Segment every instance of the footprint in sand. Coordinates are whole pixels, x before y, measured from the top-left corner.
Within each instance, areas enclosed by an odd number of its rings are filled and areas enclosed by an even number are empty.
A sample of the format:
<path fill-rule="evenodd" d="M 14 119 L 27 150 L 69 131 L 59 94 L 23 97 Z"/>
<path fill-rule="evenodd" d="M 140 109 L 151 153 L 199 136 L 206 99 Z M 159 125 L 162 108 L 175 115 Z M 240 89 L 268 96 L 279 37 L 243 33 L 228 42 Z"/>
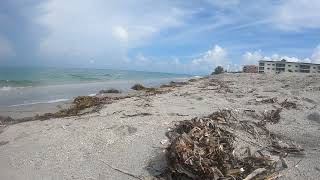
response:
<path fill-rule="evenodd" d="M 114 129 L 115 133 L 120 136 L 126 136 L 131 135 L 137 132 L 137 128 L 136 128 L 132 126 L 126 125 L 122 125 Z"/>

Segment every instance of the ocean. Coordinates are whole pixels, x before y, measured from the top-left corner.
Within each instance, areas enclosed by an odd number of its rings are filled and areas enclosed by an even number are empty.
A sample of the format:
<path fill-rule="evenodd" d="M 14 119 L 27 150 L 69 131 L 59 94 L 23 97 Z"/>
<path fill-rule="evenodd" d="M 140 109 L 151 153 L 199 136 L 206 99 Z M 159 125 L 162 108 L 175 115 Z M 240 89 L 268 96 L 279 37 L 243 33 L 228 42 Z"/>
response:
<path fill-rule="evenodd" d="M 0 107 L 24 106 L 33 104 L 48 103 L 54 103 L 69 100 L 76 96 L 85 95 L 94 95 L 102 89 L 114 88 L 119 89 L 125 92 L 130 91 L 131 86 L 136 83 L 141 83 L 147 86 L 158 86 L 161 84 L 166 83 L 172 80 L 181 80 L 191 77 L 191 75 L 176 74 L 152 72 L 131 71 L 123 70 L 101 69 L 89 69 L 67 68 L 57 68 L 5 67 L 0 67 Z"/>

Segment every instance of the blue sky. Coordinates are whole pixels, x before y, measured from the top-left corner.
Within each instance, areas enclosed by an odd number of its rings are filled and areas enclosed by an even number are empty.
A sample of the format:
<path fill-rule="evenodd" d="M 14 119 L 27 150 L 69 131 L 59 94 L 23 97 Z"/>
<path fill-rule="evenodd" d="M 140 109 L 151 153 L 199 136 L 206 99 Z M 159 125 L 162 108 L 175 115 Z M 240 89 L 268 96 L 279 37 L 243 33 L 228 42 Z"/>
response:
<path fill-rule="evenodd" d="M 320 63 L 320 0 L 314 0 L 187 0 L 163 0 L 159 1 L 149 0 L 44 0 L 0 0 L 0 66 L 48 66 L 71 67 L 106 68 L 126 69 L 195 74 L 205 74 L 211 72 L 216 65 L 223 65 L 226 69 L 235 70 L 241 68 L 241 64 L 255 64 L 260 58 L 277 60 L 285 58 L 291 61 L 303 61 Z"/>

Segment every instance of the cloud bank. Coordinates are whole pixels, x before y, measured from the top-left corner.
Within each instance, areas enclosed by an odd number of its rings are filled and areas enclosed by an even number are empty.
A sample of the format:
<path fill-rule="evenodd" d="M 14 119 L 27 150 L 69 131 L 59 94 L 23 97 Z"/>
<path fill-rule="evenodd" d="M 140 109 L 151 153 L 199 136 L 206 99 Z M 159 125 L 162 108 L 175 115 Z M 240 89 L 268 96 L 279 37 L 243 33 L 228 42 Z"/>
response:
<path fill-rule="evenodd" d="M 215 66 L 222 65 L 230 69 L 236 69 L 243 64 L 251 64 L 262 58 L 273 59 L 285 58 L 292 61 L 300 61 L 319 62 L 319 46 L 310 54 L 310 50 L 319 44 L 320 31 L 320 0 L 314 0 L 285 0 L 278 1 L 262 0 L 258 1 L 250 0 L 243 1 L 237 0 L 192 0 L 188 1 L 176 0 L 153 1 L 149 0 L 132 1 L 126 0 L 67 0 L 31 0 L 27 2 L 18 0 L 2 0 L 0 8 L 0 51 L 1 65 L 5 62 L 12 63 L 16 65 L 31 64 L 51 66 L 133 69 L 185 73 L 197 73 L 201 74 L 210 73 Z"/>

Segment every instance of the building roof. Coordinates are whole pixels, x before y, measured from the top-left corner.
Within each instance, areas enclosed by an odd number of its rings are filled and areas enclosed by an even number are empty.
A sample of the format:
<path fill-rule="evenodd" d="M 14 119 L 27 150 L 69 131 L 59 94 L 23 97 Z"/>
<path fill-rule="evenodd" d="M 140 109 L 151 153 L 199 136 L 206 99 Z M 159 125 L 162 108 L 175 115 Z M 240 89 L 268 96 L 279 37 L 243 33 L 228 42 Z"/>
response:
<path fill-rule="evenodd" d="M 288 63 L 303 64 L 316 65 L 320 65 L 320 64 L 313 63 L 301 62 L 290 62 L 283 59 L 284 60 L 278 61 L 265 60 L 261 60 L 258 62 L 264 62 L 279 63 Z"/>

